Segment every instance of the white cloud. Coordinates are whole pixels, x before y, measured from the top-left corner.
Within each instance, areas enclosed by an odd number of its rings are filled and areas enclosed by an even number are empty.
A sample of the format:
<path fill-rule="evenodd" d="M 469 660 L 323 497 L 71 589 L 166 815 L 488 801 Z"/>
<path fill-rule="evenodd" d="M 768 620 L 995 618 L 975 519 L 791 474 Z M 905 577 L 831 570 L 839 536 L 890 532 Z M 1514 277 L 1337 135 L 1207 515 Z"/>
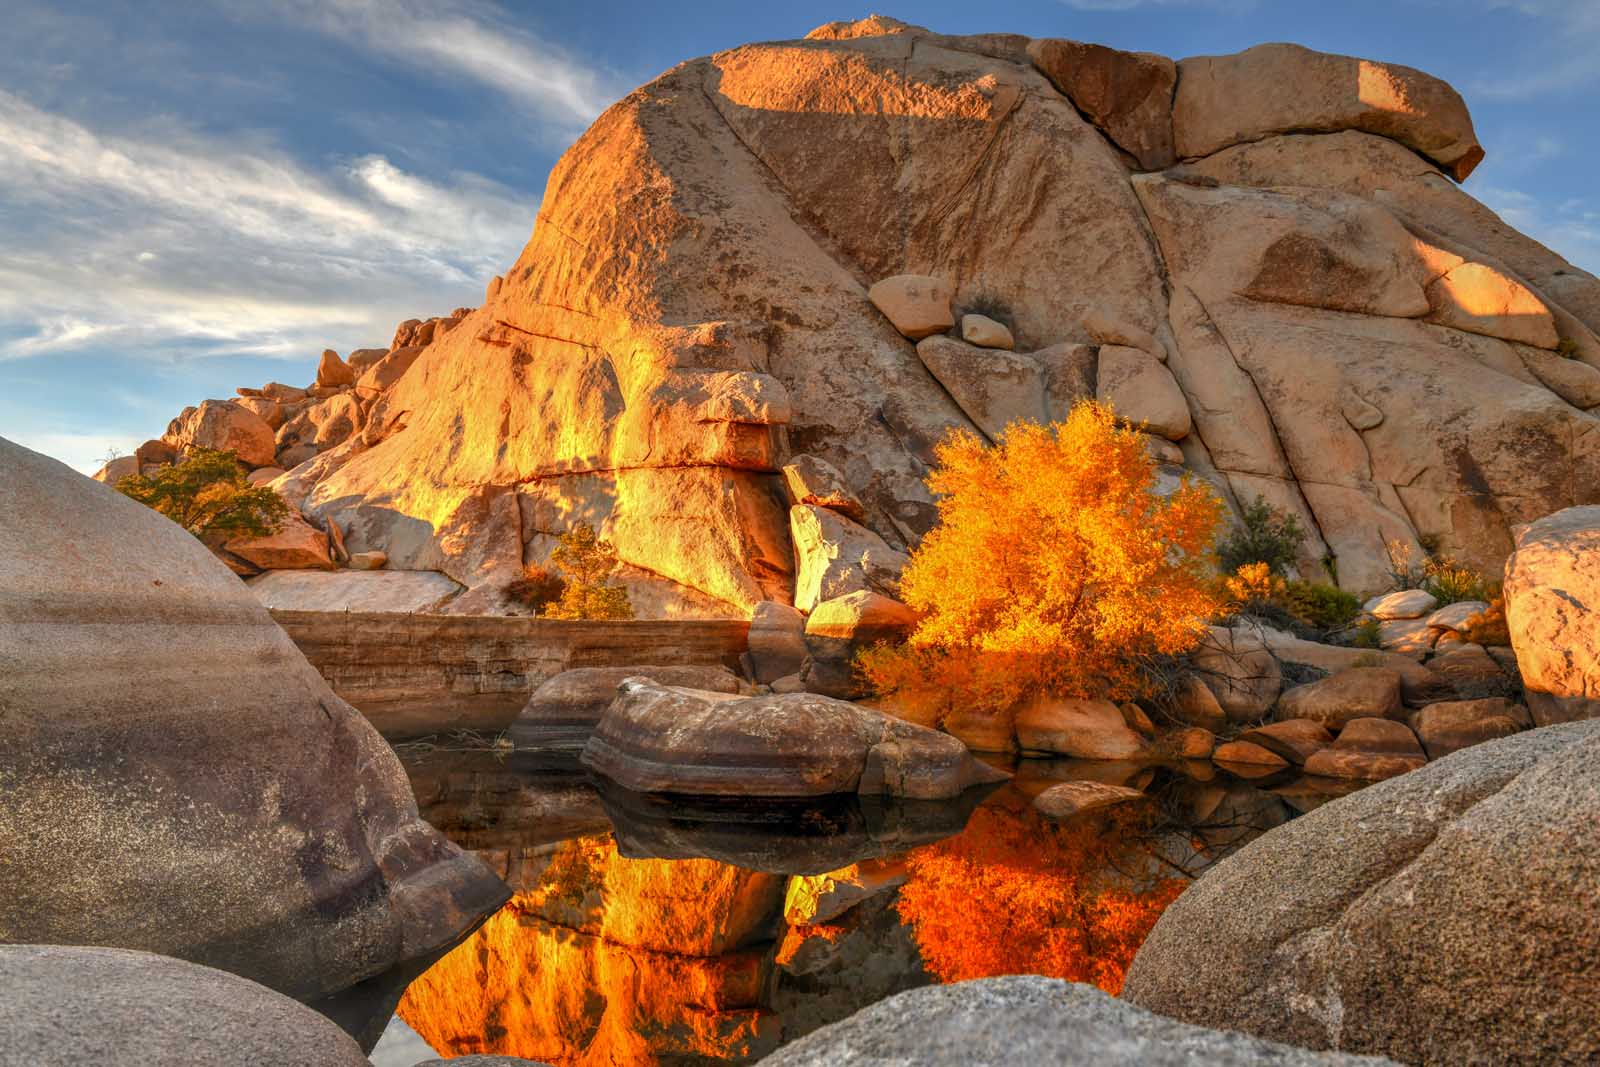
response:
<path fill-rule="evenodd" d="M 586 126 L 622 92 L 607 73 L 573 58 L 554 45 L 511 23 L 491 4 L 466 0 L 278 0 L 265 6 L 287 15 L 299 24 L 425 68 L 435 74 L 488 86 L 546 117 L 577 129 Z"/>
<path fill-rule="evenodd" d="M 475 302 L 484 281 L 512 261 L 531 229 L 537 203 L 481 176 L 465 173 L 434 181 L 406 172 L 380 155 L 330 161 L 318 171 L 266 149 L 174 133 L 137 139 L 101 133 L 0 90 L 0 186 L 15 209 L 0 215 L 0 238 L 8 252 L 0 262 L 0 322 L 14 341 L 0 343 L 0 360 L 39 356 L 89 345 L 302 355 L 344 337 L 381 344 L 398 319 L 446 310 L 455 302 Z"/>

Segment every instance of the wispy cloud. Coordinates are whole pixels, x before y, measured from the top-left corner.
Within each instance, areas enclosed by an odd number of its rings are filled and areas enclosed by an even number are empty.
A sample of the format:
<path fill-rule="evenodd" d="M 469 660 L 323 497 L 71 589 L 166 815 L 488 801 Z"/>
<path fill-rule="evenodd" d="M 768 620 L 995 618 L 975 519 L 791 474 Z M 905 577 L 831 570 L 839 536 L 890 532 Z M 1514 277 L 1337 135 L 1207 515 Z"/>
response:
<path fill-rule="evenodd" d="M 137 348 L 186 343 L 222 351 L 292 355 L 362 329 L 374 344 L 383 340 L 394 321 L 476 293 L 484 280 L 510 262 L 528 235 L 537 204 L 482 176 L 464 172 L 436 181 L 405 171 L 381 155 L 332 160 L 315 170 L 271 149 L 168 132 L 161 139 L 117 137 L 36 107 L 19 97 L 0 90 L 0 186 L 15 209 L 0 215 L 0 319 L 13 339 L 0 345 L 0 359 L 13 359 L 108 343 Z"/>
<path fill-rule="evenodd" d="M 1600 0 L 1484 0 L 1483 7 L 1492 12 L 1512 12 L 1543 24 L 1537 37 L 1543 44 L 1536 55 L 1521 63 L 1513 59 L 1497 65 L 1496 72 L 1474 80 L 1469 87 L 1471 93 L 1479 97 L 1507 100 L 1523 100 L 1551 93 L 1577 90 L 1600 83 L 1600 65 L 1595 56 L 1600 53 Z"/>
<path fill-rule="evenodd" d="M 588 124 L 626 88 L 599 67 L 571 56 L 562 49 L 510 21 L 500 9 L 490 4 L 466 0 L 278 0 L 272 3 L 250 5 L 258 13 L 264 7 L 285 14 L 302 26 L 338 37 L 373 51 L 420 65 L 436 75 L 482 84 L 499 92 L 548 119 L 579 129 Z"/>

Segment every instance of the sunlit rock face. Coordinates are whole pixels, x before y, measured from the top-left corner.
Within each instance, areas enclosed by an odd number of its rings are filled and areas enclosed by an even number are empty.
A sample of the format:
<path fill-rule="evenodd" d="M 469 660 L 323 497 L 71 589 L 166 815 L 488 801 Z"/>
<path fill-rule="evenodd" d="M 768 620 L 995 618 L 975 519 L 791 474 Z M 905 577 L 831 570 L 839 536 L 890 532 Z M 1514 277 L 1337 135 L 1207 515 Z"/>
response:
<path fill-rule="evenodd" d="M 422 821 L 398 759 L 363 717 L 331 691 L 251 593 L 196 539 L 161 515 L 44 457 L 0 439 L 0 942 L 135 948 L 228 970 L 316 1007 L 368 1044 L 376 1040 L 404 983 L 506 900 L 507 889 L 484 865 Z"/>
<path fill-rule="evenodd" d="M 1025 369 L 1005 410 L 1044 413 L 1095 389 L 1101 362 L 1117 377 L 1134 340 L 1156 351 L 1114 390 L 1130 416 L 1158 412 L 1183 461 L 1231 499 L 1263 496 L 1309 528 L 1305 567 L 1331 553 L 1342 584 L 1364 592 L 1383 580 L 1385 539 L 1437 538 L 1442 550 L 1492 572 L 1505 561 L 1514 524 L 1595 496 L 1600 455 L 1591 408 L 1600 397 L 1600 282 L 1503 223 L 1454 184 L 1482 156 L 1461 98 L 1443 82 L 1407 68 L 1277 46 L 1180 63 L 1228 86 L 1216 92 L 1186 76 L 1173 102 L 1169 60 L 999 34 L 950 38 L 881 18 L 822 30 L 803 41 L 750 45 L 681 64 L 611 107 L 554 168 L 529 245 L 477 309 L 432 342 L 372 406 L 362 431 L 296 478 L 310 516 L 346 523 L 352 550 L 382 548 L 394 567 L 439 569 L 472 589 L 459 610 L 492 608 L 496 583 L 549 555 L 556 535 L 580 521 L 598 525 L 617 545 L 636 601 L 653 613 L 749 613 L 763 598 L 793 602 L 795 557 L 779 470 L 800 453 L 830 464 L 889 554 L 914 545 L 934 516 L 922 479 L 935 441 L 951 428 L 994 430 L 993 390 L 947 389 L 942 380 L 989 381 L 984 368 Z M 940 279 L 952 295 L 949 322 L 979 309 L 1009 330 L 1015 351 L 959 347 L 976 372 L 951 367 L 946 343 L 934 369 L 867 296 L 873 284 L 906 274 Z"/>

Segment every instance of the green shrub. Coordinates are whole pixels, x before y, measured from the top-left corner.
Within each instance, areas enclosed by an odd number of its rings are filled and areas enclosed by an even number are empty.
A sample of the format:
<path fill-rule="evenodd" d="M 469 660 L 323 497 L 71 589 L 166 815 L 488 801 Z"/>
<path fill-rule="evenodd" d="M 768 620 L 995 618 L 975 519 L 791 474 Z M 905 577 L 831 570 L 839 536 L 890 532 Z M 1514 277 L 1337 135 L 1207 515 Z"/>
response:
<path fill-rule="evenodd" d="M 1225 573 L 1237 573 L 1241 567 L 1254 563 L 1265 563 L 1272 574 L 1281 575 L 1294 563 L 1305 537 L 1305 532 L 1294 515 L 1272 507 L 1259 495 L 1255 500 L 1242 506 L 1240 514 L 1241 524 L 1218 547 L 1220 566 Z"/>
<path fill-rule="evenodd" d="M 1353 594 L 1327 583 L 1294 580 L 1286 583 L 1283 595 L 1284 606 L 1290 613 L 1309 625 L 1324 630 L 1344 629 L 1360 612 L 1361 601 Z"/>
<path fill-rule="evenodd" d="M 1381 640 L 1380 636 L 1381 624 L 1376 618 L 1369 617 L 1358 623 L 1350 643 L 1356 647 L 1370 649 L 1377 649 L 1381 647 Z"/>
<path fill-rule="evenodd" d="M 1577 342 L 1570 338 L 1561 338 L 1558 342 L 1557 346 L 1555 350 L 1557 354 L 1565 358 L 1572 359 L 1578 358 L 1579 352 Z"/>
<path fill-rule="evenodd" d="M 608 579 L 616 568 L 618 560 L 614 545 L 598 537 L 592 526 L 580 524 L 558 538 L 558 546 L 551 559 L 566 574 L 565 584 L 558 600 L 544 612 L 545 617 L 567 619 L 626 619 L 635 617 L 626 589 L 611 585 Z"/>
<path fill-rule="evenodd" d="M 213 535 L 226 538 L 267 536 L 279 530 L 288 515 L 288 505 L 277 492 L 265 486 L 253 486 L 247 481 L 245 468 L 234 452 L 191 447 L 183 460 L 149 475 L 136 474 L 118 480 L 116 490 L 164 515 L 198 537 Z"/>

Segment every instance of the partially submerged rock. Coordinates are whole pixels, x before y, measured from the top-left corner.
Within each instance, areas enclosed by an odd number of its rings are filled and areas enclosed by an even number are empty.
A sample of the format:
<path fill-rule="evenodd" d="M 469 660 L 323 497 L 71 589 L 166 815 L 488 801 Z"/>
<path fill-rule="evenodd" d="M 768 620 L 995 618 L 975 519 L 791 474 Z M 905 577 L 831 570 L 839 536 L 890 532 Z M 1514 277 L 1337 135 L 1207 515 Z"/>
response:
<path fill-rule="evenodd" d="M 663 686 L 631 678 L 602 716 L 583 752 L 583 764 L 628 789 L 640 792 L 792 797 L 858 792 L 928 799 L 955 796 L 972 786 L 1002 780 L 1007 776 L 976 761 L 956 738 L 851 703 L 811 694 L 738 697 Z"/>
<path fill-rule="evenodd" d="M 7 782 L 0 810 L 0 940 L 139 948 L 231 970 L 317 1008 L 370 1045 L 407 981 L 507 898 L 501 881 L 419 819 L 405 773 L 389 748 L 360 714 L 333 693 L 248 590 L 191 535 L 151 510 L 24 448 L 0 440 L 0 703 L 0 780 Z"/>
<path fill-rule="evenodd" d="M 1160 918 L 1129 970 L 1122 996 L 1135 1004 L 1191 1023 L 1241 1031 L 1302 1046 L 1389 1055 L 1412 1065 L 1493 1062 L 1584 1063 L 1600 1055 L 1600 993 L 1589 952 L 1573 948 L 1600 943 L 1600 911 L 1584 888 L 1600 884 L 1600 796 L 1593 770 L 1600 753 L 1600 721 L 1545 728 L 1470 748 L 1411 773 L 1334 800 L 1257 839 L 1198 879 Z"/>
<path fill-rule="evenodd" d="M 1094 781 L 1068 781 L 1049 787 L 1034 798 L 1033 807 L 1047 818 L 1059 821 L 1066 821 L 1086 814 L 1146 801 L 1146 794 L 1139 789 Z"/>
<path fill-rule="evenodd" d="M 629 678 L 647 679 L 665 686 L 674 686 L 711 693 L 738 695 L 749 691 L 748 685 L 726 668 L 711 666 L 661 666 L 641 665 L 626 667 L 579 668 L 558 673 L 536 687 L 507 734 L 517 746 L 553 751 L 581 752 L 608 706 L 617 698 L 621 684 Z"/>

